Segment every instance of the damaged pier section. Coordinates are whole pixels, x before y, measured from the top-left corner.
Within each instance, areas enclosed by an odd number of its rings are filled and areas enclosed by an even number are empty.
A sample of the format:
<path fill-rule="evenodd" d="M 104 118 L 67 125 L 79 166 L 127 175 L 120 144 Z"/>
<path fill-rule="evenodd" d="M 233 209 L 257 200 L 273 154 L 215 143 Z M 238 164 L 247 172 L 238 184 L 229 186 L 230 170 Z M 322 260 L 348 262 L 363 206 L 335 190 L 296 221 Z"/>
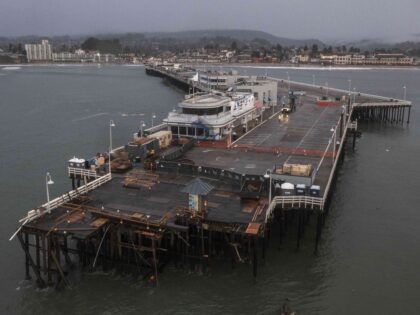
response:
<path fill-rule="evenodd" d="M 73 258 L 77 257 L 77 263 L 84 267 L 95 267 L 99 265 L 106 269 L 124 266 L 138 274 L 158 283 L 158 274 L 162 267 L 171 260 L 177 265 L 203 271 L 210 266 L 213 258 L 230 255 L 232 262 L 253 262 L 255 276 L 257 271 L 257 251 L 263 237 L 268 203 L 266 198 L 244 200 L 238 192 L 239 182 L 226 180 L 222 181 L 210 178 L 200 179 L 191 174 L 162 172 L 151 173 L 135 169 L 123 175 L 106 175 L 96 180 L 103 180 L 102 184 L 88 193 L 82 193 L 70 199 L 64 196 L 59 205 L 48 214 L 44 208 L 20 229 L 17 235 L 25 252 L 26 262 L 26 278 L 30 279 L 31 269 L 40 286 L 55 283 L 68 285 L 66 275 L 75 262 Z"/>
<path fill-rule="evenodd" d="M 101 267 L 106 270 L 113 268 L 129 271 L 157 285 L 164 266 L 170 262 L 178 267 L 203 272 L 209 269 L 215 260 L 229 261 L 232 265 L 240 263 L 248 264 L 253 278 L 257 277 L 259 263 L 266 258 L 266 249 L 270 242 L 270 235 L 276 233 L 280 241 L 292 231 L 296 237 L 296 248 L 299 248 L 306 226 L 313 224 L 314 251 L 317 252 L 338 168 L 343 159 L 348 139 L 354 150 L 358 120 L 377 120 L 393 123 L 403 123 L 408 116 L 412 103 L 361 94 L 348 96 L 347 91 L 330 89 L 330 93 L 336 96 L 337 104 L 333 106 L 321 106 L 316 102 L 325 93 L 321 87 L 278 80 L 278 90 L 286 94 L 291 88 L 306 92 L 297 99 L 293 113 L 276 113 L 260 123 L 250 126 L 246 133 L 232 142 L 173 139 L 172 144 L 162 149 L 154 160 L 145 159 L 126 172 L 98 174 L 91 170 L 75 167 L 67 168 L 74 189 L 30 212 L 20 221 L 21 225 L 15 233 L 24 251 L 26 279 L 35 278 L 39 286 L 72 286 L 68 275 L 75 266 L 90 269 Z M 157 150 L 147 141 L 143 141 L 144 149 Z M 119 161 L 119 166 L 133 166 L 132 161 Z"/>

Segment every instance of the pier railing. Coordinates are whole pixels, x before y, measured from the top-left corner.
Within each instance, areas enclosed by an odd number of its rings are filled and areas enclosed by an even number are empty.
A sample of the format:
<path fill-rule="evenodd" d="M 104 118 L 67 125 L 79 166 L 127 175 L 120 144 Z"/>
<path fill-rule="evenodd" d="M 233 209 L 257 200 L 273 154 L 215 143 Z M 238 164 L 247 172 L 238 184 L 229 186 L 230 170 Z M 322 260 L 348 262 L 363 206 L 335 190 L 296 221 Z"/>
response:
<path fill-rule="evenodd" d="M 91 178 L 95 178 L 99 177 L 96 171 L 93 171 L 89 169 L 85 169 L 70 167 L 68 167 L 68 175 L 71 176 L 77 176 Z"/>
<path fill-rule="evenodd" d="M 38 218 L 49 211 L 51 211 L 59 207 L 65 203 L 68 202 L 101 186 L 112 179 L 111 174 L 107 172 L 107 174 L 96 179 L 82 186 L 60 196 L 52 200 L 48 203 L 43 204 L 43 205 L 36 209 L 34 209 L 28 212 L 27 216 L 19 220 L 19 222 L 23 222 L 27 223 L 32 221 L 37 218 Z"/>
<path fill-rule="evenodd" d="M 151 134 L 162 130 L 166 130 L 168 127 L 169 126 L 165 123 L 161 123 L 161 124 L 154 126 L 144 130 L 145 133 L 147 134 Z"/>
<path fill-rule="evenodd" d="M 282 206 L 282 208 L 292 208 L 296 207 L 299 208 L 318 209 L 322 209 L 324 202 L 323 197 L 301 196 L 294 195 L 290 196 L 275 196 L 272 201 L 266 213 L 266 222 L 267 222 L 272 213 L 276 206 Z"/>

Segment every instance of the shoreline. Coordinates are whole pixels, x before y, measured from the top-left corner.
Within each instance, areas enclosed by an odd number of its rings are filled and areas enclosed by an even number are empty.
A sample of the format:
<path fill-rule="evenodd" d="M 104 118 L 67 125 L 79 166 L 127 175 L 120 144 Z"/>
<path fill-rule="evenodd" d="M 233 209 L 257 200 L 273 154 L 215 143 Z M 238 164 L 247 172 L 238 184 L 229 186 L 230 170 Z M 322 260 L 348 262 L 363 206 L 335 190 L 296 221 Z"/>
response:
<path fill-rule="evenodd" d="M 395 66 L 373 65 L 331 65 L 327 66 L 317 65 L 298 65 L 282 63 L 269 63 L 265 64 L 259 63 L 216 63 L 212 64 L 204 63 L 180 63 L 182 64 L 195 67 L 202 67 L 206 68 L 219 67 L 229 68 L 227 67 L 244 68 L 267 69 L 284 69 L 307 70 L 335 71 L 340 70 L 374 70 L 378 69 L 385 70 L 420 70 L 420 65 Z M 55 66 L 59 67 L 74 66 L 102 66 L 113 65 L 139 67 L 144 67 L 145 63 L 132 64 L 134 63 L 25 63 L 23 64 L 0 64 L 0 70 L 5 67 L 20 67 Z"/>

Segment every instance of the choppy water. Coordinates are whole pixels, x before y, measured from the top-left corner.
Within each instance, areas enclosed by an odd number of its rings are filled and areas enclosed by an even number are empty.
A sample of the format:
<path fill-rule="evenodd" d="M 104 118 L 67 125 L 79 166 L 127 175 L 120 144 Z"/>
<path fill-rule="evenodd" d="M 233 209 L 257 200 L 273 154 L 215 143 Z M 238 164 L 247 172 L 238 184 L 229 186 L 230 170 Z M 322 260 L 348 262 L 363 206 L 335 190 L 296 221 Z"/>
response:
<path fill-rule="evenodd" d="M 117 126 L 114 130 L 114 146 L 123 144 L 139 126 L 141 119 L 150 126 L 152 111 L 161 119 L 182 97 L 180 91 L 164 84 L 159 78 L 147 77 L 142 67 L 110 66 L 99 68 L 95 66 L 33 66 L 4 70 L 0 68 L 0 251 L 0 313 L 5 314 L 208 314 L 276 314 L 286 297 L 291 300 L 290 305 L 301 314 L 418 314 L 420 307 L 420 227 L 419 197 L 420 115 L 415 105 L 410 126 L 365 125 L 355 153 L 348 152 L 338 180 L 318 257 L 313 256 L 313 233 L 308 231 L 300 251 L 295 252 L 294 241 L 278 250 L 275 241 L 271 244 L 265 265 L 259 269 L 258 282 L 253 285 L 250 266 L 239 266 L 232 271 L 229 264 L 216 264 L 211 275 L 199 275 L 167 267 L 160 277 L 160 288 L 154 288 L 120 275 L 97 273 L 81 275 L 74 283 L 73 289 L 59 292 L 52 290 L 39 291 L 25 281 L 23 252 L 16 241 L 8 242 L 18 219 L 34 206 L 45 201 L 45 172 L 50 171 L 56 184 L 50 187 L 54 196 L 70 188 L 66 173 L 66 161 L 74 155 L 87 157 L 108 148 L 108 120 L 113 119 Z M 268 75 L 286 78 L 288 72 L 291 79 L 311 83 L 315 74 L 315 82 L 346 89 L 350 78 L 359 91 L 402 98 L 402 85 L 407 85 L 407 98 L 420 105 L 420 69 L 342 69 L 336 70 L 314 69 L 269 69 Z M 241 68 L 248 73 L 265 73 L 267 69 Z"/>

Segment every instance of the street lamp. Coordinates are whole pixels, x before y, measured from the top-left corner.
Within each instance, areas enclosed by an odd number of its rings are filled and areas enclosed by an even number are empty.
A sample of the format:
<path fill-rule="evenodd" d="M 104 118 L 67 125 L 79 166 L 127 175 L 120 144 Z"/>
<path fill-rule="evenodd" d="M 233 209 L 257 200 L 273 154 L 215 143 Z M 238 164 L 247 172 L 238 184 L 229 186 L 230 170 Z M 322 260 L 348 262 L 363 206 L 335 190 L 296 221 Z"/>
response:
<path fill-rule="evenodd" d="M 143 120 L 142 122 L 141 120 L 140 129 L 141 133 L 140 134 L 142 139 L 143 137 L 143 128 L 147 126 L 146 125 Z"/>
<path fill-rule="evenodd" d="M 49 185 L 51 185 L 55 183 L 52 180 L 51 176 L 49 172 L 47 172 L 46 175 L 46 186 L 47 202 L 47 211 L 49 214 L 51 213 L 50 208 L 50 202 L 49 189 Z"/>
<path fill-rule="evenodd" d="M 114 120 L 110 120 L 109 131 L 110 129 L 110 140 L 109 155 L 108 159 L 109 165 L 109 173 L 111 173 L 111 161 L 112 145 L 112 128 L 116 126 L 114 122 L 112 121 Z"/>
<path fill-rule="evenodd" d="M 349 84 L 349 96 L 351 92 L 351 79 L 348 80 Z"/>
<path fill-rule="evenodd" d="M 271 204 L 272 194 L 272 181 L 271 170 L 269 169 L 267 169 L 265 175 L 264 173 L 264 178 L 267 179 L 269 179 L 269 204 Z"/>
<path fill-rule="evenodd" d="M 355 102 L 356 98 L 356 87 L 354 87 L 353 90 L 353 104 Z"/>
<path fill-rule="evenodd" d="M 154 120 L 156 117 L 157 116 L 153 113 L 152 112 L 152 117 L 151 124 L 152 122 L 151 126 L 154 127 Z"/>
<path fill-rule="evenodd" d="M 403 89 L 403 100 L 406 100 L 406 87 L 404 84 Z"/>
<path fill-rule="evenodd" d="M 110 146 L 109 148 L 111 153 L 112 149 L 112 128 L 115 127 L 115 122 L 114 124 L 113 120 L 110 120 L 109 128 L 110 140 Z"/>
<path fill-rule="evenodd" d="M 331 126 L 333 127 L 329 130 L 332 132 L 333 132 L 333 139 L 334 137 L 333 146 L 333 154 L 332 159 L 333 157 L 333 162 L 334 164 L 335 154 L 336 147 L 337 139 L 336 141 L 337 127 L 335 126 Z"/>

